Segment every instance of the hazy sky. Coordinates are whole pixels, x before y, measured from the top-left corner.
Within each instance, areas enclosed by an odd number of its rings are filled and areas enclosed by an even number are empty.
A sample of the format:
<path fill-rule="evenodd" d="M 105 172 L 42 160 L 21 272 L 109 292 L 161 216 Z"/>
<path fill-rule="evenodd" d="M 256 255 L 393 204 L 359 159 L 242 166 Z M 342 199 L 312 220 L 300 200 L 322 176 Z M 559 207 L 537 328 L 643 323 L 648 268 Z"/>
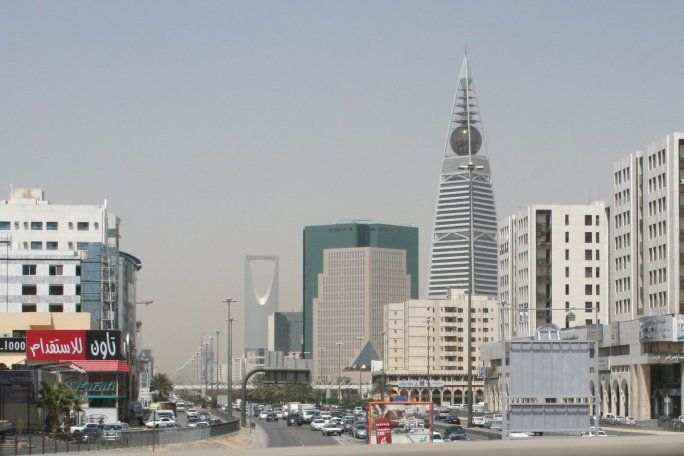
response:
<path fill-rule="evenodd" d="M 225 306 L 218 301 L 229 295 L 243 301 L 244 254 L 278 254 L 281 259 L 281 309 L 301 309 L 301 233 L 304 225 L 346 218 L 371 218 L 380 222 L 414 224 L 421 232 L 421 296 L 425 293 L 432 216 L 451 105 L 466 41 L 484 122 L 499 218 L 530 202 L 577 203 L 608 196 L 612 161 L 671 131 L 683 130 L 684 35 L 682 29 L 684 2 L 549 2 L 317 2 L 4 2 L 0 3 L 0 144 L 5 156 L 0 168 L 0 185 L 43 185 L 51 202 L 99 204 L 105 199 L 122 219 L 122 249 L 142 258 L 138 296 L 156 300 L 153 306 L 138 309 L 144 330 L 144 345 L 153 348 L 160 369 L 172 372 L 197 348 L 202 333 L 224 328 Z M 235 349 L 242 349 L 240 322 L 236 324 Z"/>

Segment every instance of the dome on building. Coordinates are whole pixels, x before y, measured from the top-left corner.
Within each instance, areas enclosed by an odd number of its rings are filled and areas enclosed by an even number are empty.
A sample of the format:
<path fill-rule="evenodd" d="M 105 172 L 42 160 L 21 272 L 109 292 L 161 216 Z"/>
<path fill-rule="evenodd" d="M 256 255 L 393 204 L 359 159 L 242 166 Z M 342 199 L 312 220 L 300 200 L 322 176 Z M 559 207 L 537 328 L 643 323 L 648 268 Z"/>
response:
<path fill-rule="evenodd" d="M 449 140 L 451 148 L 458 156 L 466 156 L 470 154 L 476 154 L 480 149 L 482 145 L 482 136 L 478 129 L 471 125 L 470 127 L 471 149 L 469 152 L 468 143 L 468 126 L 458 126 L 451 132 Z"/>

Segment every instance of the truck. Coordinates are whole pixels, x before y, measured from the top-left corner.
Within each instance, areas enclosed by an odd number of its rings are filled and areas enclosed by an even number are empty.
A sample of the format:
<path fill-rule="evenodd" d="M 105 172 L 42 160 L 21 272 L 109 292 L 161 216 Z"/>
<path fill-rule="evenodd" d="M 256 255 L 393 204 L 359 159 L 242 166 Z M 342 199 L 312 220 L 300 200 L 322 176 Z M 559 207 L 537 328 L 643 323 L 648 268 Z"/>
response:
<path fill-rule="evenodd" d="M 298 411 L 304 423 L 310 422 L 315 413 L 315 404 L 298 404 Z"/>
<path fill-rule="evenodd" d="M 286 418 L 288 417 L 290 413 L 294 413 L 298 412 L 300 403 L 298 402 L 287 402 L 283 407 L 283 417 Z"/>

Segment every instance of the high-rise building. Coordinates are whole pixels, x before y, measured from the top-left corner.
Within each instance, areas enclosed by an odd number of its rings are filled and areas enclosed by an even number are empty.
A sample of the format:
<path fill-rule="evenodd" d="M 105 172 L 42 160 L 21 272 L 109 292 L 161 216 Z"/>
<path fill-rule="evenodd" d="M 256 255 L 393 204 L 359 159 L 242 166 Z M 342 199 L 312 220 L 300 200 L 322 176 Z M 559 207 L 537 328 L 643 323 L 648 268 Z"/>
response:
<path fill-rule="evenodd" d="M 49 204 L 42 189 L 13 187 L 9 199 L 0 201 L 0 276 L 7 280 L 0 280 L 0 312 L 87 312 L 93 316 L 101 329 L 121 330 L 121 340 L 126 341 L 126 355 L 136 355 L 127 351 L 134 346 L 136 338 L 136 275 L 141 266 L 141 261 L 119 249 L 120 219 L 103 205 L 73 205 Z"/>
<path fill-rule="evenodd" d="M 304 345 L 303 350 L 309 357 L 313 350 L 313 300 L 321 296 L 319 292 L 319 274 L 323 273 L 324 249 L 363 247 L 376 247 L 402 250 L 406 252 L 406 272 L 410 277 L 410 298 L 418 298 L 418 229 L 414 227 L 371 223 L 360 223 L 356 221 L 346 223 L 338 223 L 330 225 L 306 226 L 303 233 L 303 299 Z"/>
<path fill-rule="evenodd" d="M 278 310 L 279 288 L 279 260 L 277 255 L 246 255 L 245 260 L 245 287 L 244 310 L 245 320 L 244 343 L 245 349 L 266 349 L 268 342 L 267 321 L 269 316 Z M 256 262 L 266 262 L 272 264 L 272 274 L 263 294 L 258 293 L 251 265 Z"/>
<path fill-rule="evenodd" d="M 285 353 L 286 355 L 292 352 L 301 352 L 303 340 L 303 325 L 302 312 L 276 312 L 268 316 L 268 351 L 277 351 Z"/>
<path fill-rule="evenodd" d="M 429 297 L 445 297 L 448 290 L 453 288 L 470 289 L 470 240 L 473 239 L 473 282 L 474 294 L 497 296 L 497 222 L 490 168 L 479 110 L 467 57 L 463 61 L 450 121 L 448 137 L 444 151 L 434 223 L 428 293 Z"/>
<path fill-rule="evenodd" d="M 506 218 L 499 227 L 499 299 L 510 306 L 506 320 L 507 337 L 532 337 L 539 326 L 552 323 L 562 328 L 596 323 L 594 309 L 596 305 L 599 309 L 599 323 L 607 321 L 608 313 L 606 306 L 608 299 L 608 223 L 605 202 L 595 202 L 587 205 L 531 205 Z M 567 320 L 565 310 L 570 308 L 585 308 L 586 312 L 573 311 L 575 318 L 574 322 Z"/>
<path fill-rule="evenodd" d="M 385 377 L 394 393 L 412 400 L 431 400 L 440 405 L 444 402 L 460 404 L 467 402 L 467 365 L 468 297 L 466 291 L 461 289 L 451 289 L 445 299 L 423 300 L 409 300 L 387 304 L 384 308 L 384 353 L 383 360 Z M 472 343 L 471 364 L 473 373 L 481 366 L 479 346 L 499 339 L 499 325 L 497 300 L 489 296 L 472 295 L 471 336 Z M 479 402 L 484 395 L 484 383 L 478 378 L 473 381 L 474 399 Z M 431 394 L 426 389 L 429 377 Z"/>
<path fill-rule="evenodd" d="M 323 269 L 318 278 L 318 296 L 313 301 L 313 335 L 314 381 L 320 383 L 335 382 L 344 368 L 349 368 L 369 341 L 376 348 L 374 353 L 382 353 L 383 306 L 388 303 L 409 300 L 411 279 L 406 267 L 408 253 L 404 250 L 369 247 L 323 249 Z"/>

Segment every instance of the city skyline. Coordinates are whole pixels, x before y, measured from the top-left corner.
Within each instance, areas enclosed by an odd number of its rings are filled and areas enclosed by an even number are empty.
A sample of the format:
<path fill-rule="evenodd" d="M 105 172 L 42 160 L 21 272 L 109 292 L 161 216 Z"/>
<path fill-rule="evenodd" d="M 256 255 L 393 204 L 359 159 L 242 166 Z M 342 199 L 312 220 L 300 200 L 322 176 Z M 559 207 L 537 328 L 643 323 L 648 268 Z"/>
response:
<path fill-rule="evenodd" d="M 267 15 L 258 5 L 215 6 L 189 12 L 176 5 L 78 5 L 58 7 L 5 4 L 0 15 L 0 49 L 6 57 L 3 85 L 0 137 L 12 158 L 0 173 L 4 184 L 43 185 L 54 202 L 95 204 L 106 198 L 123 221 L 122 249 L 136 253 L 145 264 L 139 275 L 138 297 L 156 302 L 138 310 L 143 321 L 145 346 L 154 349 L 155 364 L 169 373 L 194 350 L 198 333 L 224 328 L 225 297 L 243 300 L 243 255 L 266 251 L 281 256 L 281 311 L 301 309 L 301 231 L 306 225 L 350 217 L 416 225 L 420 232 L 420 285 L 426 283 L 437 164 L 444 147 L 443 129 L 466 40 L 485 112 L 500 219 L 529 204 L 585 204 L 590 197 L 610 200 L 612 162 L 667 133 L 680 130 L 678 82 L 683 65 L 672 60 L 680 44 L 668 31 L 677 28 L 678 2 L 659 2 L 660 7 L 612 1 L 592 6 L 592 18 L 586 17 L 583 5 L 556 2 L 545 5 L 528 3 L 528 8 L 498 2 L 496 15 L 480 4 L 433 4 L 427 8 L 380 4 L 365 7 L 319 6 L 305 10 L 272 4 Z M 242 340 L 241 315 L 237 315 L 235 342 Z M 182 331 L 168 331 L 169 325 L 181 325 Z M 650 90 L 636 90 L 646 80 Z"/>

